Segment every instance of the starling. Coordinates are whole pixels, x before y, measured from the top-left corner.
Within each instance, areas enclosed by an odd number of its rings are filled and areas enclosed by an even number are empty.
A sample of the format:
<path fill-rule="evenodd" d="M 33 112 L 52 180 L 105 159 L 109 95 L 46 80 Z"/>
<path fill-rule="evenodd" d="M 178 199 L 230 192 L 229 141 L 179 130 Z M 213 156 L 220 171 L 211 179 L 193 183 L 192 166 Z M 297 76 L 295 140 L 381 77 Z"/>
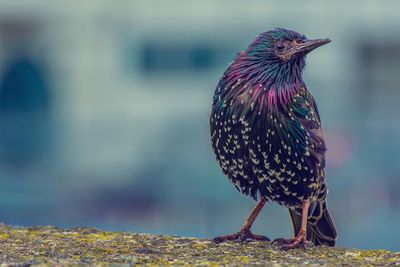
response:
<path fill-rule="evenodd" d="M 330 42 L 330 39 L 308 39 L 303 35 L 291 30 L 277 28 L 262 33 L 250 44 L 246 50 L 239 53 L 220 79 L 214 94 L 210 119 L 210 129 L 212 145 L 217 160 L 224 173 L 242 195 L 250 195 L 255 200 L 260 200 L 238 233 L 214 238 L 215 243 L 230 240 L 270 240 L 265 236 L 253 234 L 250 229 L 254 221 L 266 202 L 275 202 L 288 208 L 294 231 L 294 238 L 290 239 L 279 238 L 275 240 L 283 249 L 302 247 L 306 248 L 311 242 L 315 245 L 335 246 L 337 233 L 326 204 L 327 190 L 324 171 L 326 150 L 319 113 L 315 100 L 307 89 L 302 77 L 306 55 L 316 48 Z"/>

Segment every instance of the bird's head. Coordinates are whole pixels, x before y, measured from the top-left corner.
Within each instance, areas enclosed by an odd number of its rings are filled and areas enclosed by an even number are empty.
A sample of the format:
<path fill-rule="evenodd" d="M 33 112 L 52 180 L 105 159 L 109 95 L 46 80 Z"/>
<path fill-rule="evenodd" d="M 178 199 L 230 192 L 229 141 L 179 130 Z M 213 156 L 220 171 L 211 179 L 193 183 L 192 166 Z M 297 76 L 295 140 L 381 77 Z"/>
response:
<path fill-rule="evenodd" d="M 316 48 L 330 42 L 330 39 L 308 39 L 303 35 L 294 31 L 281 28 L 275 28 L 273 30 L 261 33 L 237 59 L 235 66 L 241 70 L 240 73 L 249 79 L 254 83 L 263 83 L 274 84 L 279 86 L 283 84 L 302 83 L 302 72 L 305 66 L 305 58 L 307 54 Z"/>
<path fill-rule="evenodd" d="M 284 63 L 301 59 L 305 57 L 310 52 L 316 48 L 330 42 L 330 39 L 308 39 L 303 35 L 294 31 L 281 28 L 276 28 L 274 29 L 260 34 L 249 47 L 247 51 L 249 55 L 262 59 Z"/>

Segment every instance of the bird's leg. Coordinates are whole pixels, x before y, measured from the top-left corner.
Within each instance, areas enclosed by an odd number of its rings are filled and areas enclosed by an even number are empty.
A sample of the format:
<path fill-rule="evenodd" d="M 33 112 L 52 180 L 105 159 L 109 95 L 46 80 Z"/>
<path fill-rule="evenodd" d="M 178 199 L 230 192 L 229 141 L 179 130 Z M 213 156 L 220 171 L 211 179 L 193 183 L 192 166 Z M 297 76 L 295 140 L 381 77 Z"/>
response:
<path fill-rule="evenodd" d="M 282 250 L 287 250 L 295 248 L 302 247 L 307 250 L 307 247 L 311 242 L 307 240 L 307 223 L 309 204 L 310 204 L 308 200 L 302 202 L 302 219 L 301 228 L 297 236 L 292 239 L 286 239 L 280 238 L 273 241 L 273 243 L 278 243 L 276 244 L 280 245 Z"/>
<path fill-rule="evenodd" d="M 266 198 L 262 197 L 260 201 L 255 207 L 244 223 L 240 231 L 237 233 L 229 235 L 221 236 L 214 238 L 213 241 L 214 243 L 218 243 L 226 241 L 234 240 L 238 240 L 242 242 L 246 241 L 247 239 L 261 241 L 269 241 L 269 238 L 265 236 L 254 234 L 250 231 L 250 229 L 261 210 L 267 201 Z"/>

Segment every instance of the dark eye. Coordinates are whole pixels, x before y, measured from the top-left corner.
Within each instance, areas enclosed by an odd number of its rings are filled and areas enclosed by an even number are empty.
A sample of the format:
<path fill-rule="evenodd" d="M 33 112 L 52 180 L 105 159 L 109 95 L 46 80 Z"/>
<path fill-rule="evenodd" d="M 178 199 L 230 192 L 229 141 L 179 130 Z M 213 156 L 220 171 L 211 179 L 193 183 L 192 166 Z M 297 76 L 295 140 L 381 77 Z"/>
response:
<path fill-rule="evenodd" d="M 285 47 L 282 43 L 278 43 L 276 46 L 276 48 L 278 51 L 282 51 Z"/>

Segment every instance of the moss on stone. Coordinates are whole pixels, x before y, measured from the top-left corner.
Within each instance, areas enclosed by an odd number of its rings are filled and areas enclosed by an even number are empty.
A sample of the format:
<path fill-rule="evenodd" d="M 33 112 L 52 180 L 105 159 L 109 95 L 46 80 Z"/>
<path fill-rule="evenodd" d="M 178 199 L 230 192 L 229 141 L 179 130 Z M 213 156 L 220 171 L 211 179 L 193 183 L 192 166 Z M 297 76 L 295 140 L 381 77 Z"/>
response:
<path fill-rule="evenodd" d="M 89 264 L 104 265 L 140 265 L 157 266 L 161 265 L 202 266 L 241 266 L 245 265 L 276 266 L 400 266 L 400 254 L 383 250 L 362 250 L 354 249 L 313 247 L 306 251 L 298 249 L 285 252 L 266 242 L 251 242 L 243 243 L 233 242 L 218 244 L 214 244 L 207 239 L 203 239 L 122 232 L 107 232 L 92 228 L 76 228 L 67 230 L 49 226 L 41 227 L 20 228 L 0 224 L 0 258 L 1 266 L 28 265 L 85 265 Z"/>

